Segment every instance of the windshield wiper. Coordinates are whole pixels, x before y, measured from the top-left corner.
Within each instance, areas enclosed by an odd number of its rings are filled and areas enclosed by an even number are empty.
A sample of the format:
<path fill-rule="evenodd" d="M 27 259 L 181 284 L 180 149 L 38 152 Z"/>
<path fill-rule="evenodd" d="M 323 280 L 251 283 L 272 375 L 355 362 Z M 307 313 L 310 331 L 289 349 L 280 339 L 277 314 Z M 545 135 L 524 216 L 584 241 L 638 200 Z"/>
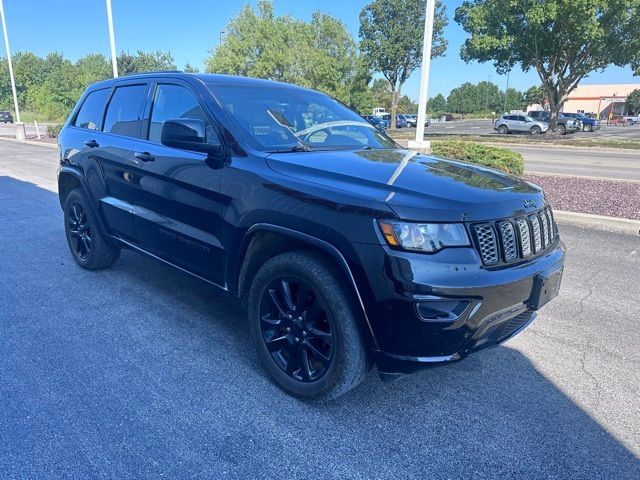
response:
<path fill-rule="evenodd" d="M 285 153 L 306 152 L 310 152 L 315 150 L 303 144 L 297 144 L 287 149 L 284 149 L 272 151 L 269 153 Z"/>

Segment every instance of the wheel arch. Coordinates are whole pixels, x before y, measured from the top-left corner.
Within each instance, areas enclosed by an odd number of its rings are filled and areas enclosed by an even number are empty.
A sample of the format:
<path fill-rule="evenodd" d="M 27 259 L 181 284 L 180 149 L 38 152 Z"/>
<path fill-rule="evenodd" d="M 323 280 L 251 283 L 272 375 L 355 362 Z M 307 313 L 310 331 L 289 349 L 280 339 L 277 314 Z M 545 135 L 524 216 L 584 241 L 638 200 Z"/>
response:
<path fill-rule="evenodd" d="M 64 208 L 64 204 L 69 193 L 76 188 L 80 188 L 83 192 L 91 209 L 92 213 L 97 220 L 101 232 L 107 237 L 109 237 L 108 231 L 101 214 L 95 203 L 93 196 L 91 195 L 85 180 L 81 172 L 74 168 L 64 166 L 60 168 L 58 175 L 58 195 L 61 208 Z"/>
<path fill-rule="evenodd" d="M 333 245 L 323 240 L 293 229 L 272 224 L 261 223 L 250 226 L 245 235 L 239 253 L 236 271 L 233 278 L 238 297 L 241 303 L 246 307 L 248 293 L 251 286 L 251 282 L 261 265 L 270 258 L 286 252 L 303 249 L 311 249 L 321 253 L 330 258 L 342 273 L 347 284 L 355 298 L 357 306 L 361 313 L 360 318 L 363 323 L 363 329 L 366 333 L 368 343 L 374 350 L 378 349 L 374 333 L 365 308 L 364 302 L 354 276 L 348 263 L 343 254 Z"/>

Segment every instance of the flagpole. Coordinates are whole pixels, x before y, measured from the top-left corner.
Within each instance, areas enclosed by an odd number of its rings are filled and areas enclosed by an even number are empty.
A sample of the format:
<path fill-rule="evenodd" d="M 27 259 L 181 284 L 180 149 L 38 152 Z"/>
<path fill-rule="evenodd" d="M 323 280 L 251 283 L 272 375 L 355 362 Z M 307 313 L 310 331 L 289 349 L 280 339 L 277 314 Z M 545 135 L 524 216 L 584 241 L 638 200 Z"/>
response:
<path fill-rule="evenodd" d="M 116 54 L 114 35 L 113 20 L 112 15 L 111 0 L 106 0 L 107 15 L 109 31 L 110 45 L 113 74 L 114 79 L 118 77 L 117 57 Z"/>
<path fill-rule="evenodd" d="M 424 136 L 426 115 L 426 107 L 428 96 L 428 87 L 430 68 L 434 21 L 435 13 L 435 0 L 427 0 L 426 5 L 425 24 L 423 44 L 423 54 L 421 72 L 418 115 L 417 121 L 415 141 L 410 141 L 408 146 L 415 149 L 430 150 L 430 142 L 424 140 Z"/>
<path fill-rule="evenodd" d="M 11 86 L 13 97 L 17 124 L 21 124 L 20 114 L 14 77 L 11 54 L 10 49 L 6 24 L 4 8 L 3 4 L 3 0 L 0 0 L 0 14 L 3 33 L 6 52 Z M 23 138 L 24 140 L 24 127 L 23 129 Z M 18 138 L 20 133 L 17 133 Z"/>

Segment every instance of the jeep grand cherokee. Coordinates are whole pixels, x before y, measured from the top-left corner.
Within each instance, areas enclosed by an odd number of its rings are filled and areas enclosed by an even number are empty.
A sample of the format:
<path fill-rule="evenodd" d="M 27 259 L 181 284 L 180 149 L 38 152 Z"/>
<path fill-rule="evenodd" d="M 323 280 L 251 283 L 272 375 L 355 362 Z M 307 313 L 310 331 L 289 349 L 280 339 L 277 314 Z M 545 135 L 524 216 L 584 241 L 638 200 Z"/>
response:
<path fill-rule="evenodd" d="M 358 384 L 374 362 L 384 379 L 461 359 L 480 350 L 500 344 L 527 326 L 540 308 L 558 293 L 565 253 L 550 206 L 539 188 L 513 176 L 486 168 L 407 151 L 341 103 L 321 93 L 287 84 L 219 75 L 166 73 L 138 75 L 92 84 L 84 93 L 60 134 L 59 192 L 68 244 L 75 261 L 86 270 L 112 266 L 123 247 L 147 254 L 212 284 L 246 306 L 252 339 L 268 374 L 283 388 L 296 396 L 326 399 L 338 396 Z"/>

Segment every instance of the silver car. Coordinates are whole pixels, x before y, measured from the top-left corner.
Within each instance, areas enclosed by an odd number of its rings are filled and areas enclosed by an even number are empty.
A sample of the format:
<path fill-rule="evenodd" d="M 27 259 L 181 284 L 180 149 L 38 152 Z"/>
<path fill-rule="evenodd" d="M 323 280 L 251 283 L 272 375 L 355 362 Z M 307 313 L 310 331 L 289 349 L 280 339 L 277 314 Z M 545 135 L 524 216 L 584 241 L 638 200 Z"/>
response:
<path fill-rule="evenodd" d="M 533 135 L 537 135 L 542 133 L 546 133 L 549 127 L 547 123 L 535 120 L 529 116 L 521 115 L 503 115 L 494 122 L 493 129 L 502 134 L 505 134 L 513 132 L 527 132 Z"/>

